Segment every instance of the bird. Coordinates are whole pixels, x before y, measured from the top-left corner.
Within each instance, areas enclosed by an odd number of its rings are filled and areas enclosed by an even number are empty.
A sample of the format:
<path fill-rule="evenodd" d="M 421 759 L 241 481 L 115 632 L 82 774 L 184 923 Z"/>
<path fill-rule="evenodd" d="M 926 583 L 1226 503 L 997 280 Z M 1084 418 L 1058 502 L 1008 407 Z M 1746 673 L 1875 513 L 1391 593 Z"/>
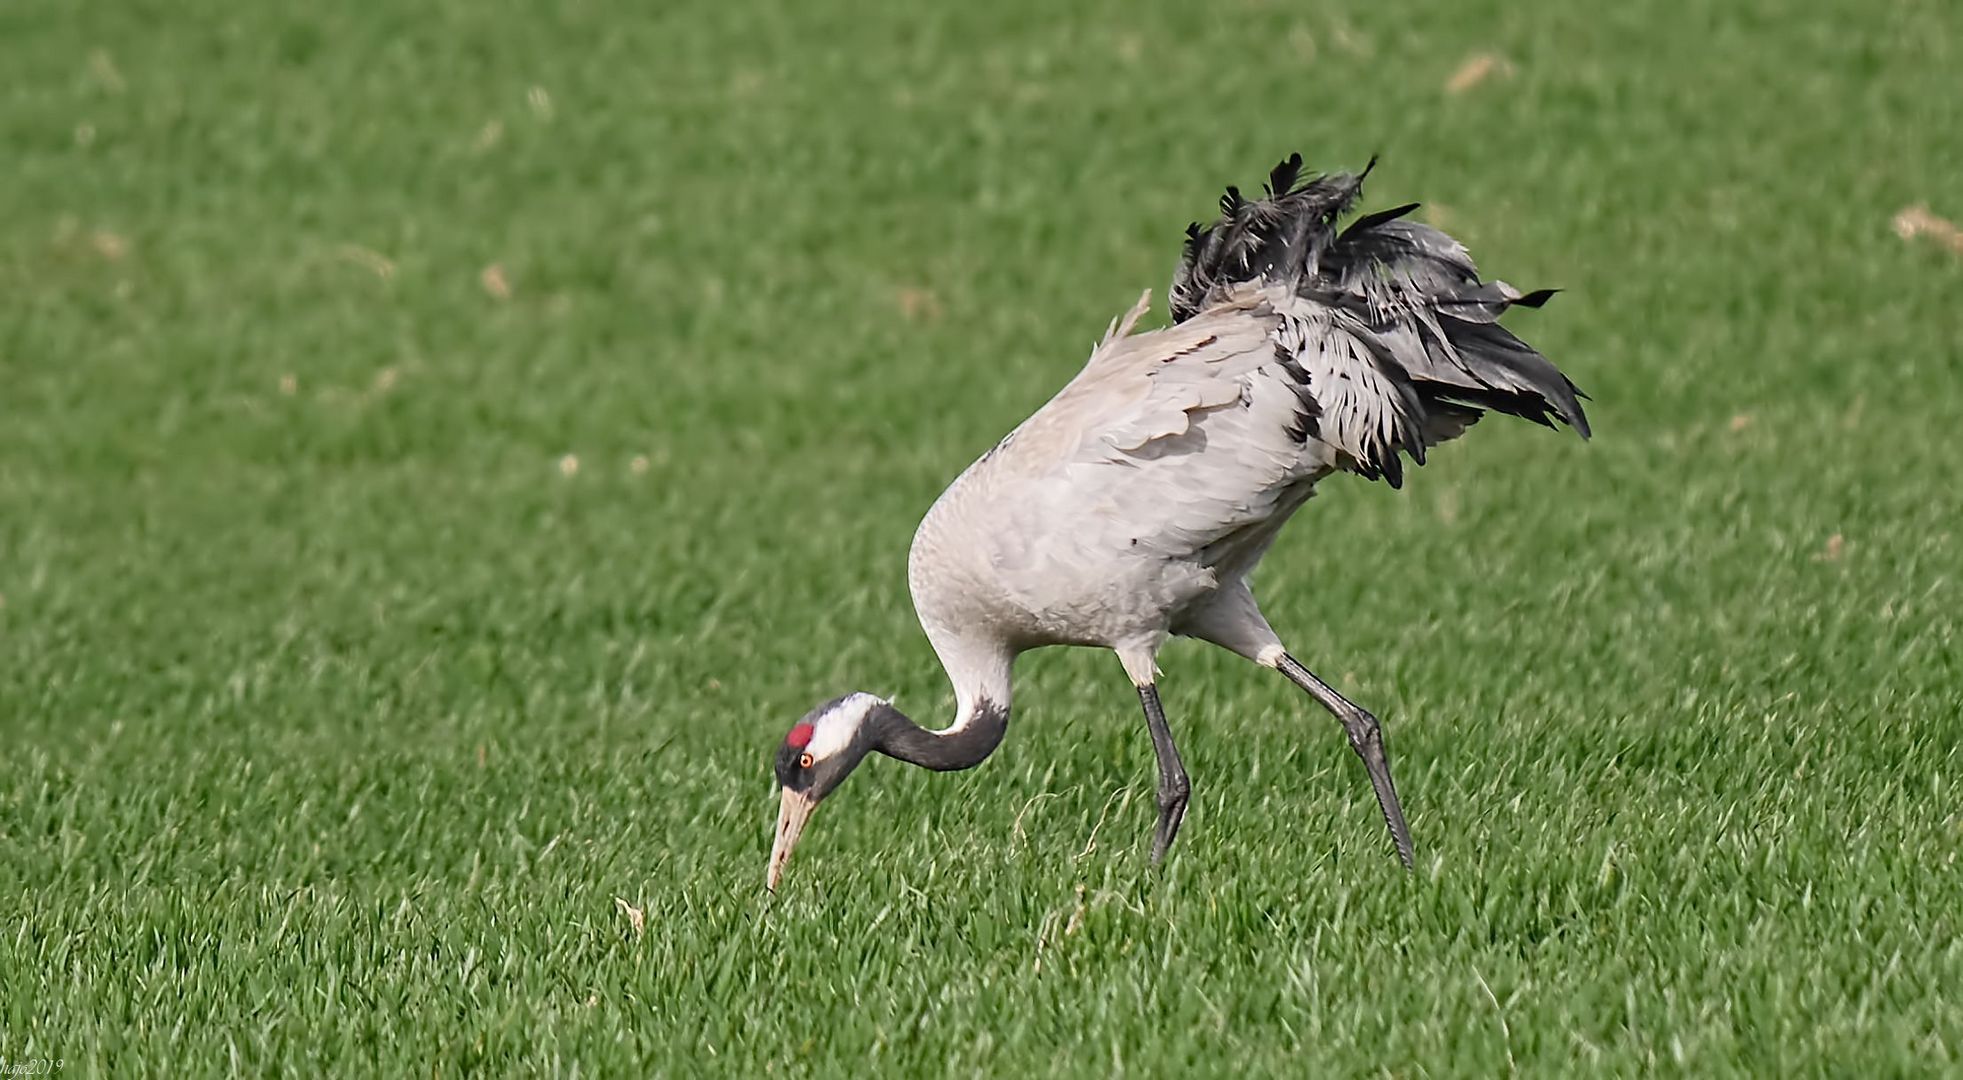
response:
<path fill-rule="evenodd" d="M 1579 388 L 1553 363 L 1498 322 L 1512 307 L 1540 308 L 1557 290 L 1520 291 L 1500 280 L 1483 280 L 1465 246 L 1441 230 L 1410 219 L 1415 202 L 1355 217 L 1340 231 L 1377 159 L 1357 173 L 1305 174 L 1299 152 L 1274 166 L 1258 199 L 1227 187 L 1212 225 L 1191 224 L 1167 294 L 1171 325 L 1141 332 L 1152 290 L 1109 326 L 1079 374 L 945 488 L 918 526 L 908 558 L 908 584 L 918 619 L 953 688 L 956 715 L 943 730 L 925 729 L 877 694 L 852 692 L 818 704 L 791 727 L 774 754 L 779 810 L 765 882 L 773 894 L 814 810 L 873 752 L 937 772 L 977 767 L 1001 745 L 1009 725 L 1013 662 L 1023 651 L 1062 644 L 1112 650 L 1136 693 L 1157 762 L 1157 816 L 1150 857 L 1158 865 L 1172 848 L 1191 800 L 1191 785 L 1158 692 L 1157 654 L 1174 635 L 1204 640 L 1279 673 L 1337 719 L 1372 786 L 1398 859 L 1409 871 L 1415 855 L 1379 720 L 1292 656 L 1257 604 L 1249 575 L 1320 482 L 1339 472 L 1401 488 L 1406 469 L 1492 411 L 1590 435 Z"/>

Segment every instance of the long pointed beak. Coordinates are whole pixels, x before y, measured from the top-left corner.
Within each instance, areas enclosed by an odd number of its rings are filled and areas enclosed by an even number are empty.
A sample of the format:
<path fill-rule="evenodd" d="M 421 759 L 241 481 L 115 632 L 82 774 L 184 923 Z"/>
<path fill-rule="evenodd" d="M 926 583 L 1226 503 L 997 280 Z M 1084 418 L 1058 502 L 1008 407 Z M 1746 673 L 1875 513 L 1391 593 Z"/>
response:
<path fill-rule="evenodd" d="M 796 844 L 817 803 L 809 797 L 786 788 L 781 790 L 780 809 L 767 875 L 767 888 L 774 892 Z"/>

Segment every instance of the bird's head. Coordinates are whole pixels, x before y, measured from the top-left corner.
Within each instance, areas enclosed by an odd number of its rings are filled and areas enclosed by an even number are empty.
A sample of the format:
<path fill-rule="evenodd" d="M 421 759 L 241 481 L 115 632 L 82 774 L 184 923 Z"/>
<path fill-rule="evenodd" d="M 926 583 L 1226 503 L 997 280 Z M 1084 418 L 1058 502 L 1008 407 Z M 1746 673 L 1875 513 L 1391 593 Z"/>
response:
<path fill-rule="evenodd" d="M 809 818 L 819 802 L 836 789 L 876 744 L 877 719 L 892 708 L 887 701 L 866 693 L 853 693 L 828 701 L 809 712 L 792 727 L 777 750 L 775 772 L 780 788 L 780 809 L 767 876 L 767 888 L 774 889 Z"/>

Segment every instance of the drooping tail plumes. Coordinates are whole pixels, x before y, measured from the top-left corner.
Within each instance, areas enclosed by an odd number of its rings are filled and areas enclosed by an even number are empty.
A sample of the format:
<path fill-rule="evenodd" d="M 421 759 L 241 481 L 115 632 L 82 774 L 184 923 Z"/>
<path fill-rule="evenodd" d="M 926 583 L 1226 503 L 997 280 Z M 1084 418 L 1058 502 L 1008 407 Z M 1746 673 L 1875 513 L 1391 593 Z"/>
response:
<path fill-rule="evenodd" d="M 1422 464 L 1425 445 L 1438 441 L 1440 432 L 1455 433 L 1488 409 L 1550 425 L 1558 418 L 1586 437 L 1590 432 L 1577 388 L 1550 361 L 1497 323 L 1512 306 L 1540 307 L 1554 290 L 1522 293 L 1502 281 L 1482 282 L 1465 247 L 1442 231 L 1403 218 L 1419 205 L 1409 204 L 1359 217 L 1339 234 L 1335 226 L 1356 200 L 1375 160 L 1360 174 L 1301 175 L 1302 158 L 1296 153 L 1272 169 L 1263 199 L 1247 200 L 1232 186 L 1221 199 L 1221 217 L 1210 226 L 1189 226 L 1184 254 L 1175 272 L 1169 296 L 1174 321 L 1183 321 L 1251 287 L 1285 289 L 1300 317 L 1304 349 L 1352 348 L 1352 342 L 1398 390 L 1401 422 L 1357 449 L 1358 471 L 1399 481 L 1402 472 L 1395 455 L 1400 448 Z"/>
<path fill-rule="evenodd" d="M 1302 159 L 1298 152 L 1277 165 L 1270 173 L 1265 198 L 1249 202 L 1236 186 L 1229 186 L 1220 200 L 1221 216 L 1212 226 L 1189 225 L 1183 258 L 1176 270 L 1168 296 L 1175 321 L 1182 321 L 1223 298 L 1225 291 L 1235 284 L 1263 279 L 1279 282 L 1317 274 L 1322 253 L 1331 248 L 1336 220 L 1353 204 L 1374 161 L 1361 173 L 1300 178 Z"/>

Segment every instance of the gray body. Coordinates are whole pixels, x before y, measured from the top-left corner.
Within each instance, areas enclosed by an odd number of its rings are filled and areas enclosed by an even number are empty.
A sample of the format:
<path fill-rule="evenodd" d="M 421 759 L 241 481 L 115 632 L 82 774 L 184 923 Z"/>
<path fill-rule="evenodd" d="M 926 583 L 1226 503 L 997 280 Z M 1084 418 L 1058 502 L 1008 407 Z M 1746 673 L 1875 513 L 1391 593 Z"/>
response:
<path fill-rule="evenodd" d="M 1151 659 L 1169 633 L 1202 637 L 1256 660 L 1281 644 L 1257 608 L 1245 581 L 1281 528 L 1342 457 L 1337 445 L 1299 434 L 1304 402 L 1276 352 L 1286 296 L 1251 289 L 1246 297 L 1173 327 L 1135 335 L 1130 332 L 1149 304 L 1149 293 L 1112 329 L 1075 380 L 957 479 L 931 508 L 915 534 L 908 579 L 920 620 L 939 650 L 956 664 L 1056 644 L 1102 646 L 1116 650 L 1137 683 L 1150 682 Z"/>

